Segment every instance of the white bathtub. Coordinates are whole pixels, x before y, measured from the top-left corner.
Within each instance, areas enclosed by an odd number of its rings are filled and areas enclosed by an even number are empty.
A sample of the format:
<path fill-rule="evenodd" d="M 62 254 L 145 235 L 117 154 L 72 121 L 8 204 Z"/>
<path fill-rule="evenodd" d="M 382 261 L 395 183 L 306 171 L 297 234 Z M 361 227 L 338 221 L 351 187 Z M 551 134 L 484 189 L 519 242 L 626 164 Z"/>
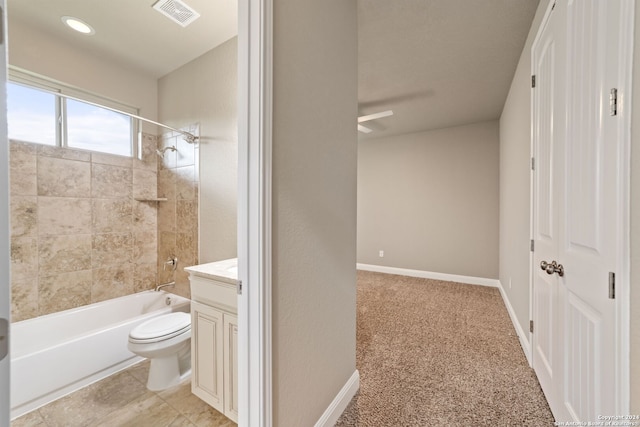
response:
<path fill-rule="evenodd" d="M 162 291 L 147 291 L 11 324 L 11 420 L 45 404 L 134 364 L 143 359 L 127 350 L 128 334 L 131 329 L 145 320 L 158 315 L 174 311 L 190 312 L 190 300 Z"/>

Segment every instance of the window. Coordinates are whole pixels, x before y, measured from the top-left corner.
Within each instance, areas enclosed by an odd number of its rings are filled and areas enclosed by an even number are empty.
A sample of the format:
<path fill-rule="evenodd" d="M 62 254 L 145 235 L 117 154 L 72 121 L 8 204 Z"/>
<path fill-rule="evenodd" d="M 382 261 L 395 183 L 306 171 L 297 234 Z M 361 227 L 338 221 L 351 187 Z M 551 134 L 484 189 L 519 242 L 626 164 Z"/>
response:
<path fill-rule="evenodd" d="M 137 109 L 91 94 L 84 92 L 45 78 L 11 68 L 7 88 L 7 94 L 9 139 L 42 144 L 88 150 L 125 156 L 134 156 L 136 146 L 134 142 L 138 123 L 132 118 L 113 109 L 137 115 Z"/>

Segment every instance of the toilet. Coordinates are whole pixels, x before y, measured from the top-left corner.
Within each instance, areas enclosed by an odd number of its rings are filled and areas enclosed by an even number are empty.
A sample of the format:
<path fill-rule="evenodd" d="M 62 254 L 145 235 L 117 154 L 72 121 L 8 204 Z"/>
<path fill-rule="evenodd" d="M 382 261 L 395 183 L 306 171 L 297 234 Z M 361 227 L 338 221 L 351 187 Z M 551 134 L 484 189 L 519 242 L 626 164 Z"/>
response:
<path fill-rule="evenodd" d="M 128 347 L 130 351 L 151 361 L 147 386 L 148 390 L 157 391 L 162 390 L 178 384 L 189 376 L 191 372 L 190 347 L 191 329 L 191 317 L 189 313 L 179 312 L 175 312 L 155 317 L 142 323 L 131 330 L 129 334 Z"/>

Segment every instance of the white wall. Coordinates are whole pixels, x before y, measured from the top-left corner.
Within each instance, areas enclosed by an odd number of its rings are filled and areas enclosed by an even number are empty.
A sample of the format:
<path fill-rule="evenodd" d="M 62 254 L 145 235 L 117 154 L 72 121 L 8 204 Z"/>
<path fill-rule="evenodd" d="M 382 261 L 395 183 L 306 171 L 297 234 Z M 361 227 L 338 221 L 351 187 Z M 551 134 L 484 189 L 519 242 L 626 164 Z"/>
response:
<path fill-rule="evenodd" d="M 196 123 L 200 124 L 199 160 L 200 193 L 199 208 L 200 222 L 199 233 L 200 251 L 199 262 L 203 263 L 236 257 L 237 253 L 237 102 L 237 37 L 235 37 L 160 79 L 158 83 L 159 99 L 159 117 L 161 122 L 178 128 Z"/>
<path fill-rule="evenodd" d="M 497 120 L 475 124 L 360 141 L 358 147 L 358 263 L 494 279 L 498 277 L 498 230 L 499 138 Z M 384 250 L 384 258 L 379 257 L 379 250 Z"/>
<path fill-rule="evenodd" d="M 274 425 L 281 427 L 313 426 L 355 370 L 356 257 L 357 81 L 357 15 L 355 1 L 333 0 L 274 0 L 273 121 L 273 360 Z"/>
<path fill-rule="evenodd" d="M 100 56 L 76 49 L 58 40 L 30 25 L 21 21 L 13 20 L 9 17 L 9 64 L 59 81 L 140 109 L 140 115 L 153 120 L 157 120 L 157 78 L 137 70 L 125 67 L 103 59 Z M 153 134 L 157 134 L 155 126 L 145 125 L 142 130 Z"/>
<path fill-rule="evenodd" d="M 499 278 L 520 325 L 526 332 L 529 328 L 529 303 L 530 209 L 530 148 L 531 138 L 530 134 L 531 72 L 531 47 L 550 0 L 541 0 L 535 16 L 516 70 L 500 120 L 500 189 Z"/>

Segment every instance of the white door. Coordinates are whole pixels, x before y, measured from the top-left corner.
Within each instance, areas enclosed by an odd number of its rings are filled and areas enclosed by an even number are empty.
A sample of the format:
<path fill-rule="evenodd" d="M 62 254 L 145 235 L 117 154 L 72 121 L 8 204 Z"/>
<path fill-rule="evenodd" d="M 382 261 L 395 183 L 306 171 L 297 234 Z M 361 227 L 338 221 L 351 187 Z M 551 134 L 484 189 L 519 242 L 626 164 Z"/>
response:
<path fill-rule="evenodd" d="M 618 134 L 620 117 L 610 114 L 609 90 L 619 86 L 621 59 L 619 45 L 621 0 L 558 0 L 541 35 L 536 42 L 533 55 L 536 84 L 534 91 L 534 155 L 536 163 L 534 174 L 534 205 L 533 228 L 535 244 L 533 273 L 534 368 L 557 421 L 597 421 L 598 415 L 616 414 L 619 408 L 616 396 L 620 387 L 616 382 L 619 328 L 616 324 L 617 307 L 609 288 L 610 273 L 615 274 L 620 265 L 623 209 L 619 170 L 623 170 L 622 137 Z M 559 264 L 542 269 L 542 262 Z"/>
<path fill-rule="evenodd" d="M 8 146 L 6 116 L 3 112 L 0 116 L 0 229 L 0 427 L 9 427 L 10 402 L 9 390 L 10 366 L 8 350 L 10 309 L 10 277 L 9 214 L 9 187 Z M 0 86 L 5 88 L 7 77 L 6 50 L 6 0 L 0 0 Z M 6 91 L 0 90 L 0 111 L 6 111 Z"/>
<path fill-rule="evenodd" d="M 564 27 L 566 8 L 558 4 L 546 19 L 542 32 L 534 43 L 532 60 L 533 68 L 533 156 L 534 160 L 533 185 L 533 235 L 535 246 L 533 254 L 533 318 L 535 328 L 532 338 L 533 358 L 532 362 L 542 388 L 556 418 L 564 419 L 566 414 L 562 413 L 561 389 L 556 385 L 563 382 L 561 345 L 563 332 L 560 307 L 564 291 L 557 274 L 549 274 L 536 266 L 559 259 L 558 252 L 559 233 L 558 202 L 560 200 L 557 171 L 561 169 L 564 140 L 564 116 L 565 93 L 561 88 L 565 87 L 565 71 L 563 58 L 566 51 Z"/>

